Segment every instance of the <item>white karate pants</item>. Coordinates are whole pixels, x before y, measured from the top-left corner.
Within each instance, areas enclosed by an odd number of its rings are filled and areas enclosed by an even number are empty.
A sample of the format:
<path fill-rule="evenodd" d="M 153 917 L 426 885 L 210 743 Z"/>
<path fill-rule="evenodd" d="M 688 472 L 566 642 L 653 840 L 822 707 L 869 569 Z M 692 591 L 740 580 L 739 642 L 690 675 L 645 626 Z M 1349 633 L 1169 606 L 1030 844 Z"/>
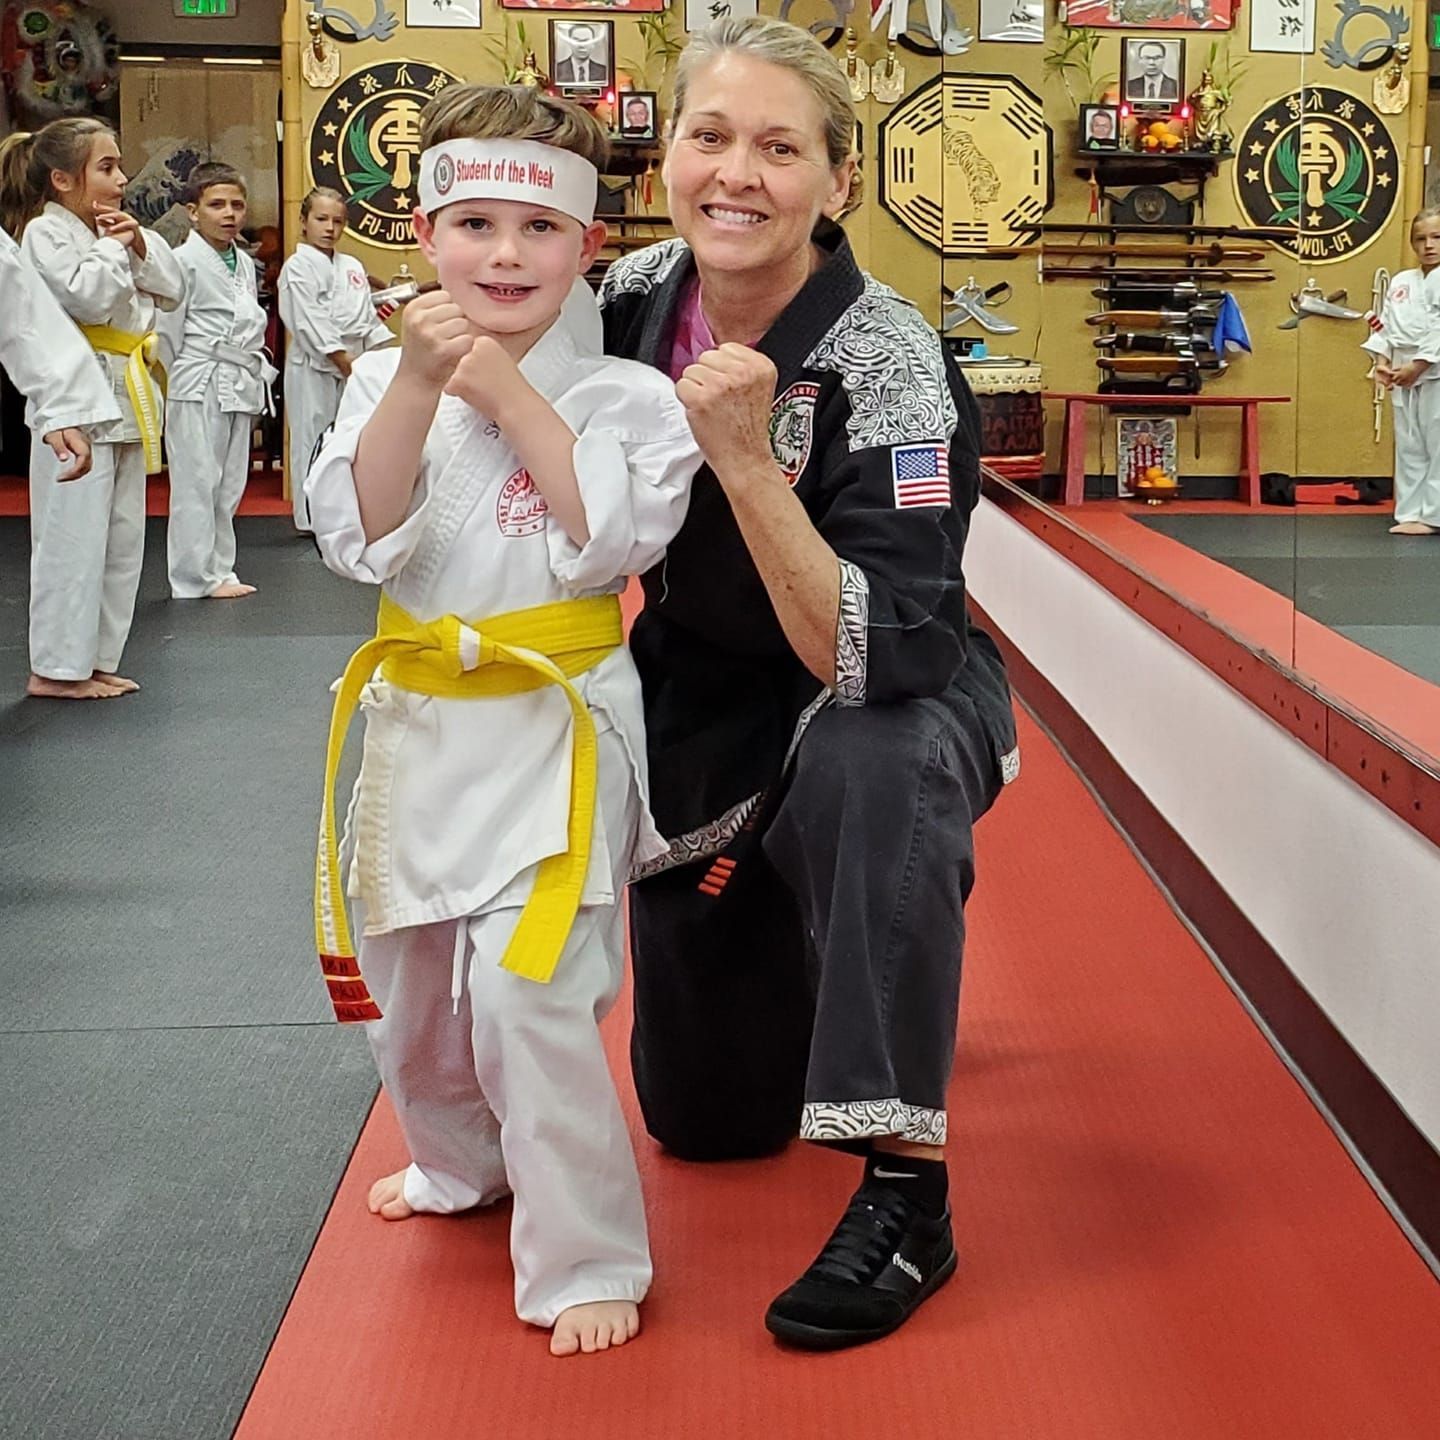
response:
<path fill-rule="evenodd" d="M 1396 523 L 1421 522 L 1440 529 L 1440 381 L 1431 381 L 1404 389 L 1397 387 L 1392 390 L 1395 437 L 1394 518 Z"/>
<path fill-rule="evenodd" d="M 96 671 L 116 673 L 130 631 L 143 561 L 146 489 L 143 447 L 138 443 L 94 444 L 91 472 L 79 479 L 63 482 L 57 479 L 63 467 L 40 437 L 33 437 L 30 468 L 31 576 L 29 643 L 32 673 L 54 680 L 86 680 Z"/>
<path fill-rule="evenodd" d="M 249 477 L 253 415 L 222 412 L 214 394 L 200 400 L 171 399 L 167 406 L 166 437 L 170 482 L 170 500 L 167 533 L 168 568 L 172 597 L 180 599 L 209 597 L 221 584 L 233 582 L 236 551 L 234 519 Z"/>
<path fill-rule="evenodd" d="M 620 903 L 638 812 L 630 765 L 617 735 L 601 733 L 600 775 L 609 849 L 614 862 L 616 904 L 582 907 L 551 982 L 541 985 L 501 969 L 498 964 L 521 913 L 514 907 L 361 939 L 360 968 L 385 1018 L 366 1027 L 385 1089 L 390 1096 L 412 1158 L 403 1193 L 416 1210 L 450 1213 L 515 1193 L 510 1240 L 517 1313 L 522 1320 L 549 1328 L 564 1309 L 590 1301 L 644 1299 L 652 1274 L 642 1196 L 630 1141 L 597 1027 L 613 1005 L 623 977 L 623 911 Z M 458 1014 L 452 1013 L 452 981 L 458 943 L 464 983 Z"/>
<path fill-rule="evenodd" d="M 305 492 L 305 482 L 316 444 L 335 419 L 344 383 L 338 375 L 320 371 L 303 364 L 287 363 L 285 374 L 284 403 L 289 436 L 289 467 L 294 523 L 302 531 L 311 531 Z"/>

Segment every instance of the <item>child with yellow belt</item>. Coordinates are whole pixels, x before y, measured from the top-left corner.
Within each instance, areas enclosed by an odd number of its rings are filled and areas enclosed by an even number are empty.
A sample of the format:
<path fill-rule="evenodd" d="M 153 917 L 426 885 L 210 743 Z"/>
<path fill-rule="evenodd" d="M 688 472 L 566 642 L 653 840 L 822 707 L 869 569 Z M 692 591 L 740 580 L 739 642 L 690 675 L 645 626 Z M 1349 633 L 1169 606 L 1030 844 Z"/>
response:
<path fill-rule="evenodd" d="M 620 898 L 632 861 L 665 849 L 648 814 L 639 678 L 622 640 L 618 594 L 629 577 L 656 563 L 683 520 L 699 455 L 670 381 L 654 369 L 601 354 L 598 307 L 582 280 L 606 233 L 593 217 L 606 137 L 585 109 L 523 87 L 452 86 L 426 108 L 415 232 L 442 285 L 406 308 L 402 347 L 357 358 L 330 439 L 307 476 L 308 511 L 322 555 L 337 574 L 383 587 L 377 636 L 351 660 L 335 706 L 317 881 L 317 943 L 339 1017 L 364 1022 L 409 1150 L 409 1167 L 374 1184 L 369 1208 L 388 1220 L 463 1210 L 514 1192 L 511 1244 L 517 1315 L 551 1331 L 552 1353 L 602 1350 L 633 1338 L 652 1272 L 637 1170 L 597 1028 L 619 991 L 624 961 Z M 348 883 L 341 877 L 332 789 L 345 729 L 357 704 L 366 712 L 363 758 L 347 831 Z M 358 963 L 345 914 L 346 893 L 355 900 Z"/>
<path fill-rule="evenodd" d="M 184 296 L 184 275 L 165 241 L 120 209 L 126 182 L 116 137 L 105 122 L 84 117 L 56 120 L 26 140 L 19 209 L 27 216 L 20 249 L 89 341 L 119 405 L 121 418 L 92 428 L 93 462 L 89 475 L 66 481 L 61 463 L 37 434 L 32 445 L 30 491 L 32 547 L 29 694 L 57 698 L 112 698 L 140 688 L 118 672 L 133 614 L 143 555 L 146 475 L 160 470 L 163 409 L 155 328 L 157 311 L 175 308 Z M 7 214 L 17 197 L 6 194 Z"/>

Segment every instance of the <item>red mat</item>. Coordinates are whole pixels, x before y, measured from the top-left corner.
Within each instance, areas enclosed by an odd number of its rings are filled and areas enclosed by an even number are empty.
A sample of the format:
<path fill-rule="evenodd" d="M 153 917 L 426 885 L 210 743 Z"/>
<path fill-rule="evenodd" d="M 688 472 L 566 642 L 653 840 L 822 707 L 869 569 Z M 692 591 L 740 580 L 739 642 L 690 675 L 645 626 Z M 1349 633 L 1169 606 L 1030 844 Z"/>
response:
<path fill-rule="evenodd" d="M 639 1341 L 615 1354 L 552 1360 L 545 1335 L 514 1320 L 504 1213 L 388 1224 L 365 1213 L 368 1183 L 406 1159 L 383 1100 L 366 1129 L 239 1427 L 236 1440 L 562 1440 L 740 1440 L 744 1437 L 937 1440 L 1434 1440 L 1440 1408 L 1440 1290 L 1319 1117 L 1059 755 L 1028 721 L 1022 724 L 1026 774 L 979 830 L 981 878 L 974 902 L 949 1155 L 962 1260 L 958 1276 L 896 1337 L 859 1351 L 820 1357 L 779 1351 L 760 1326 L 764 1304 L 810 1260 L 855 1182 L 856 1161 L 800 1144 L 774 1161 L 699 1168 L 665 1158 L 636 1130 L 658 1274 Z M 624 1077 L 625 1001 L 607 1027 L 613 1063 Z"/>
<path fill-rule="evenodd" d="M 292 512 L 291 503 L 283 497 L 283 482 L 280 470 L 253 471 L 238 511 L 240 515 L 278 515 L 289 516 Z M 0 517 L 23 517 L 29 514 L 28 482 L 24 477 L 0 476 Z M 168 515 L 168 473 L 150 477 L 147 486 L 147 516 L 162 517 Z"/>

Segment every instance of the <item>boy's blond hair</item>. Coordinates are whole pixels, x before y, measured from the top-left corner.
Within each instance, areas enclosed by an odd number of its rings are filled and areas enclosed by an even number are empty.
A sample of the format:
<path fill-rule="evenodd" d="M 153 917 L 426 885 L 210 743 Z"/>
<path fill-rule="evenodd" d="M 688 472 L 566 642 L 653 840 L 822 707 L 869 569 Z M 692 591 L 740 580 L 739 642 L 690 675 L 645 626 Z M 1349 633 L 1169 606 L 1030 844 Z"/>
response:
<path fill-rule="evenodd" d="M 581 156 L 603 173 L 610 151 L 608 136 L 597 120 L 582 106 L 524 85 L 495 86 L 475 84 L 456 84 L 445 89 L 427 104 L 420 118 L 422 150 L 456 139 L 501 139 L 538 141 Z"/>

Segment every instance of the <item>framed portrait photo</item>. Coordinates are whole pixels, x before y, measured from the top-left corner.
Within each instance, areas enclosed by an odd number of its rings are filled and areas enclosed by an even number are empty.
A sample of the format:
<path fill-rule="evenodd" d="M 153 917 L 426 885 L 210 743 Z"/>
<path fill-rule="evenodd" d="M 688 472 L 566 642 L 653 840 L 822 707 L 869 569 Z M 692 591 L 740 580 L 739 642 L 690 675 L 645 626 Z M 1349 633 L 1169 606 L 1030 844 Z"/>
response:
<path fill-rule="evenodd" d="M 1145 36 L 1124 38 L 1122 45 L 1122 98 L 1133 106 L 1154 109 L 1178 108 L 1184 96 L 1184 40 L 1179 38 Z"/>
<path fill-rule="evenodd" d="M 579 19 L 550 19 L 549 25 L 551 81 L 562 94 L 578 98 L 597 97 L 614 86 L 614 22 L 609 20 Z"/>
<path fill-rule="evenodd" d="M 1120 132 L 1119 107 L 1099 104 L 1081 104 L 1079 111 L 1079 148 L 1083 151 L 1112 151 L 1119 148 Z"/>
<path fill-rule="evenodd" d="M 655 92 L 633 90 L 621 92 L 617 97 L 615 124 L 616 132 L 621 139 L 633 141 L 654 141 L 658 135 L 658 97 Z"/>
<path fill-rule="evenodd" d="M 482 24 L 481 13 L 481 0 L 406 0 L 405 24 L 410 28 L 480 28 Z"/>

